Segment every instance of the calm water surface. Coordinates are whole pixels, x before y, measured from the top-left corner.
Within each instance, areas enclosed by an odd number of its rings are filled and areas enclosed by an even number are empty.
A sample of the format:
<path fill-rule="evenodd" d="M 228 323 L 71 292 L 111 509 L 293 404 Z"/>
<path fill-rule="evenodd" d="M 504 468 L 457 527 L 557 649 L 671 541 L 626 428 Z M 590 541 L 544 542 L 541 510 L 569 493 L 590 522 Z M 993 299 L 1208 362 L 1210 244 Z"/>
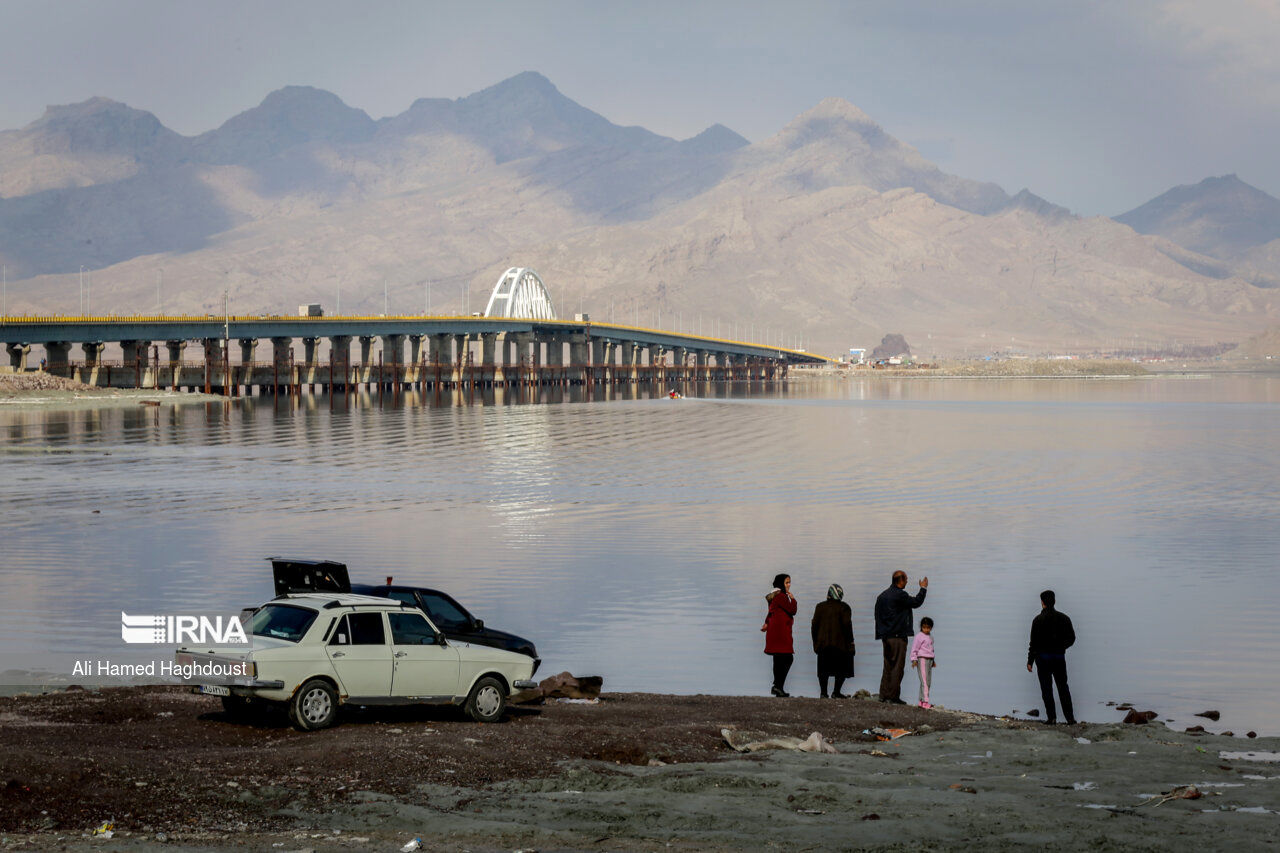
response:
<path fill-rule="evenodd" d="M 1024 667 L 1028 632 L 1040 589 L 1052 587 L 1079 634 L 1068 660 L 1078 716 L 1099 721 L 1119 717 L 1105 701 L 1129 699 L 1188 725 L 1194 712 L 1218 707 L 1224 728 L 1280 734 L 1275 677 L 1280 674 L 1280 500 L 1280 377 L 1223 376 L 1126 380 L 865 380 L 793 383 L 746 395 L 718 390 L 704 398 L 530 405 L 423 405 L 414 397 L 380 407 L 376 398 L 331 408 L 324 397 L 280 404 L 260 399 L 208 406 L 31 412 L 0 409 L 0 475 L 8 497 L 0 526 L 0 668 L 13 683 L 42 668 L 57 673 L 88 653 L 121 654 L 119 613 L 185 612 L 255 605 L 272 594 L 265 554 L 306 555 L 344 560 L 357 580 L 395 579 L 446 588 L 490 624 L 534 638 L 550 673 L 604 674 L 608 690 L 766 694 L 771 679 L 760 628 L 770 579 L 790 571 L 801 608 L 791 692 L 816 696 L 807 619 L 831 582 L 840 582 L 853 609 L 858 651 L 854 688 L 877 690 L 880 648 L 873 636 L 872 601 L 898 567 L 932 582 L 922 614 L 934 617 L 938 660 L 933 697 L 946 706 L 998 713 L 1037 707 L 1039 689 Z"/>

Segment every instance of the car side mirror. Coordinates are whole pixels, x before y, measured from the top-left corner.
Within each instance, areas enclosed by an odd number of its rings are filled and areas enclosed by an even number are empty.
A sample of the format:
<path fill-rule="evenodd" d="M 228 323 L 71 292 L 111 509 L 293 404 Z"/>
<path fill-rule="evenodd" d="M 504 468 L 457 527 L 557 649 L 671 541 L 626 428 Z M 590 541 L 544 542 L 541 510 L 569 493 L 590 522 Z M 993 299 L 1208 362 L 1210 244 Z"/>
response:
<path fill-rule="evenodd" d="M 484 621 L 481 619 L 475 619 L 473 622 L 473 631 L 480 631 L 484 629 Z"/>

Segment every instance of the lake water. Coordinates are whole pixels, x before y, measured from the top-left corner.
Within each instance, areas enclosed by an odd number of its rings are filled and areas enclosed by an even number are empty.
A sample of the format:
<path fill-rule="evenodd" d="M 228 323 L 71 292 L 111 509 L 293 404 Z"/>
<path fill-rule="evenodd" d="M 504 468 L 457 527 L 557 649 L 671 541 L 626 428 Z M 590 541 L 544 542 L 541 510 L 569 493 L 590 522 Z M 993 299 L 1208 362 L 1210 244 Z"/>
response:
<path fill-rule="evenodd" d="M 1188 726 L 1195 711 L 1219 708 L 1222 728 L 1278 734 L 1280 556 L 1280 377 L 1252 375 L 1098 380 L 885 379 L 793 382 L 746 393 L 718 388 L 703 398 L 518 405 L 427 405 L 412 394 L 398 402 L 251 399 L 208 406 L 42 411 L 0 409 L 0 468 L 7 499 L 0 529 L 0 680 L 24 682 L 32 671 L 60 672 L 89 653 L 122 654 L 118 613 L 185 613 L 258 604 L 272 594 L 266 554 L 324 557 L 348 562 L 355 580 L 396 580 L 446 588 L 491 625 L 532 637 L 545 661 L 541 673 L 601 674 L 611 690 L 765 695 L 770 683 L 769 659 L 762 655 L 764 598 L 775 572 L 790 572 L 800 604 L 792 693 L 817 695 L 807 619 L 831 582 L 840 582 L 853 609 L 858 651 L 853 689 L 878 687 L 881 648 L 873 636 L 872 602 L 898 568 L 931 581 L 923 614 L 936 620 L 935 702 L 998 714 L 1038 707 L 1037 679 L 1025 671 L 1026 640 L 1041 588 L 1054 588 L 1080 639 L 1067 658 L 1079 718 L 1117 720 L 1106 700 L 1131 700 Z M 907 674 L 903 697 L 915 698 L 915 680 Z"/>

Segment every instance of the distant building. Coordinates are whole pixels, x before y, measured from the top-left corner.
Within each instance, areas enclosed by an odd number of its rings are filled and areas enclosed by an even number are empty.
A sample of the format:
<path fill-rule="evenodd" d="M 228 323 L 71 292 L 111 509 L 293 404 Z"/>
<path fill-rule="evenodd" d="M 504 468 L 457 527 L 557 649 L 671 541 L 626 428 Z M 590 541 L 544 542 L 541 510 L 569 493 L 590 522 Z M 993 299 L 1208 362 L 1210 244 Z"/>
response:
<path fill-rule="evenodd" d="M 850 363 L 865 364 L 867 351 L 865 348 L 849 348 L 849 359 Z"/>

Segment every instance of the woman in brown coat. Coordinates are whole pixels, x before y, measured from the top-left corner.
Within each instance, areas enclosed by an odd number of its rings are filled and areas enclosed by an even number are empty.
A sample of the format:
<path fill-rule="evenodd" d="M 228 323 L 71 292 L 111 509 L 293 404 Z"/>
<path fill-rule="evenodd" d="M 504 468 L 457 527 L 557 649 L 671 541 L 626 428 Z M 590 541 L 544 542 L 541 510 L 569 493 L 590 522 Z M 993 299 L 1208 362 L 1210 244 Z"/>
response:
<path fill-rule="evenodd" d="M 834 689 L 830 695 L 834 698 L 847 698 L 841 691 L 846 679 L 854 677 L 853 658 L 856 650 L 853 636 L 850 607 L 843 600 L 843 588 L 835 583 L 829 587 L 827 600 L 819 604 L 815 609 L 811 625 L 813 647 L 817 657 L 817 670 L 821 698 L 828 698 L 828 678 L 834 678 Z"/>

